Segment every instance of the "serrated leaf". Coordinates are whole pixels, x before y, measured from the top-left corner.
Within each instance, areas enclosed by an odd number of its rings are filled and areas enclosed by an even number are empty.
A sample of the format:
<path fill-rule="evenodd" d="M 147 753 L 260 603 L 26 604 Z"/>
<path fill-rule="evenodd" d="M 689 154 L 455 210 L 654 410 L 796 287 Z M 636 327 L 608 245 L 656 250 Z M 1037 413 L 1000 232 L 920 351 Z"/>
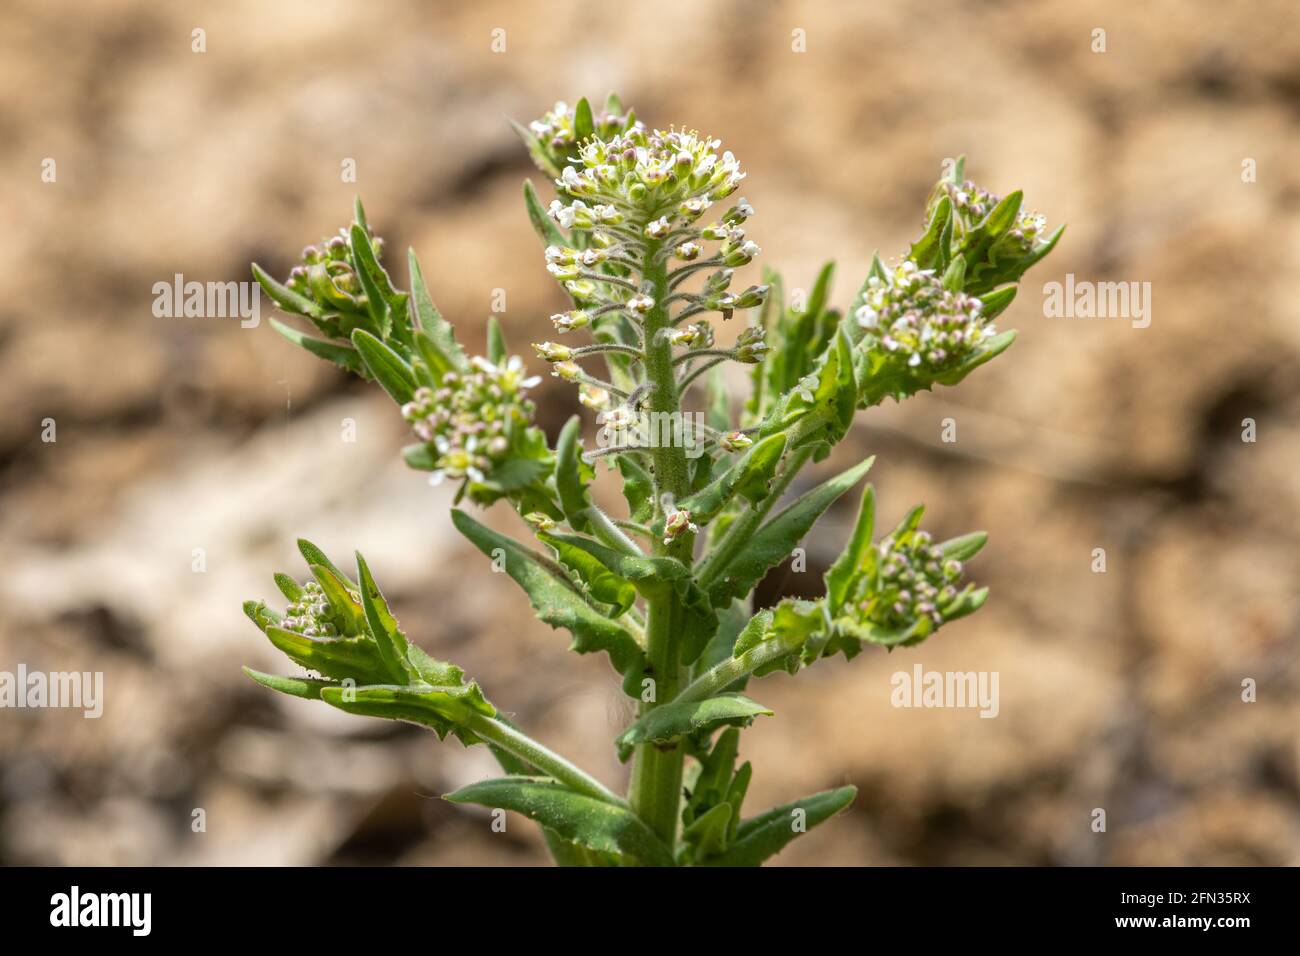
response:
<path fill-rule="evenodd" d="M 709 589 L 714 607 L 725 607 L 732 599 L 747 596 L 764 574 L 787 557 L 826 510 L 865 475 L 874 461 L 874 455 L 806 493 L 759 528 L 742 551 L 726 566 L 719 569 L 722 576 Z"/>
<path fill-rule="evenodd" d="M 706 861 L 701 865 L 714 866 L 757 866 L 778 853 L 802 832 L 793 828 L 796 811 L 802 811 L 805 833 L 845 809 L 856 797 L 856 787 L 846 786 L 833 790 L 824 791 L 774 808 L 741 823 L 738 827 L 735 840 L 725 853 Z"/>
<path fill-rule="evenodd" d="M 714 730 L 722 726 L 747 726 L 758 716 L 771 716 L 773 711 L 740 694 L 725 694 L 703 700 L 680 703 L 669 702 L 650 710 L 619 736 L 616 741 L 619 759 L 626 762 L 636 746 L 645 743 L 659 745 L 671 743 L 681 737 Z"/>
<path fill-rule="evenodd" d="M 362 329 L 353 330 L 351 338 L 354 346 L 360 354 L 368 370 L 391 397 L 400 405 L 411 401 L 417 384 L 413 370 L 401 356 L 374 335 Z"/>
<path fill-rule="evenodd" d="M 587 594 L 594 600 L 613 607 L 613 617 L 619 617 L 632 607 L 637 598 L 637 589 L 632 582 L 610 570 L 602 561 L 585 549 L 578 547 L 566 537 L 540 532 L 537 537 L 554 550 L 559 561 L 585 588 Z"/>
<path fill-rule="evenodd" d="M 459 509 L 452 509 L 452 519 L 457 529 L 489 558 L 502 561 L 507 574 L 524 590 L 539 618 L 553 627 L 564 627 L 573 635 L 572 649 L 579 653 L 607 652 L 615 668 L 624 678 L 624 687 L 634 696 L 639 690 L 638 682 L 644 674 L 646 663 L 644 652 L 628 630 L 593 607 L 571 584 L 558 566 L 507 537 L 489 529 Z"/>
<path fill-rule="evenodd" d="M 615 853 L 652 866 L 673 866 L 673 856 L 659 838 L 629 809 L 575 792 L 548 778 L 510 776 L 472 784 L 444 797 L 454 803 L 473 803 L 494 809 L 501 808 L 517 812 L 554 831 L 566 840 L 602 853 Z"/>

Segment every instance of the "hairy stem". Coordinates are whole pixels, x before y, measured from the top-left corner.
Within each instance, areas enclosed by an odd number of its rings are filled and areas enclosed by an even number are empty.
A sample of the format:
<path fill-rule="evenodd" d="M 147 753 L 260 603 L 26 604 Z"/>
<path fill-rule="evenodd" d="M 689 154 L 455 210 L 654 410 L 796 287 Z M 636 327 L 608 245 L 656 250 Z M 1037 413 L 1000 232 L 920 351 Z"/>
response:
<path fill-rule="evenodd" d="M 663 749 L 644 743 L 635 750 L 628 799 L 634 811 L 672 848 L 676 841 L 680 803 L 683 755 L 680 744 Z M 644 319 L 645 365 L 646 378 L 650 384 L 649 411 L 673 416 L 679 412 L 679 395 L 674 376 L 671 345 L 657 333 L 670 325 L 667 270 L 659 254 L 659 244 L 652 241 L 646 245 L 642 274 L 656 303 Z M 683 678 L 674 596 L 671 589 L 647 599 L 646 651 L 654 689 L 653 699 L 640 704 L 641 716 L 675 696 Z M 651 449 L 657 513 L 663 515 L 665 494 L 681 501 L 690 489 L 685 450 L 670 443 Z M 692 559 L 692 535 L 687 534 L 668 545 L 655 541 L 655 554 L 674 557 L 689 565 Z"/>
<path fill-rule="evenodd" d="M 478 736 L 493 743 L 576 791 L 603 801 L 624 806 L 625 801 L 577 766 L 516 729 L 497 719 L 473 711 L 463 722 L 465 727 Z"/>
<path fill-rule="evenodd" d="M 787 656 L 795 650 L 778 639 L 771 639 L 753 647 L 738 657 L 728 658 L 699 676 L 686 687 L 673 699 L 674 704 L 699 701 L 712 697 L 740 679 L 749 675 L 764 665 Z"/>

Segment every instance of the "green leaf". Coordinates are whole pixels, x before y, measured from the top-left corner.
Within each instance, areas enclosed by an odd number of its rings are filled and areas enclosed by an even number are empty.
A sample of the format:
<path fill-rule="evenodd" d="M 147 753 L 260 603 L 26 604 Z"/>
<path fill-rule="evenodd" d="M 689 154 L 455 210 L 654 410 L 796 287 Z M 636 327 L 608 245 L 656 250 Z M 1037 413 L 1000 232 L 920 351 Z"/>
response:
<path fill-rule="evenodd" d="M 721 853 L 726 849 L 732 817 L 732 807 L 727 803 L 721 803 L 714 806 L 685 827 L 682 833 L 682 840 L 694 848 L 694 860 L 698 861 Z"/>
<path fill-rule="evenodd" d="M 305 538 L 298 538 L 297 543 L 298 549 L 308 566 L 315 565 L 323 566 L 333 573 L 337 578 L 352 588 L 356 589 L 358 585 L 354 582 L 335 565 L 321 549 Z"/>
<path fill-rule="evenodd" d="M 346 370 L 363 375 L 364 366 L 359 354 L 350 346 L 309 336 L 287 325 L 272 317 L 269 321 L 271 325 L 282 337 L 316 356 L 333 362 Z"/>
<path fill-rule="evenodd" d="M 721 475 L 700 491 L 683 500 L 680 506 L 691 513 L 693 521 L 700 524 L 708 523 L 729 504 L 733 497 L 738 494 L 753 504 L 766 497 L 786 446 L 788 436 L 783 432 L 765 437 L 752 445 Z"/>
<path fill-rule="evenodd" d="M 864 489 L 854 530 L 844 550 L 826 573 L 825 580 L 827 590 L 826 603 L 831 614 L 837 614 L 847 598 L 851 582 L 861 567 L 872 546 L 874 515 L 874 495 L 872 485 L 867 485 Z"/>
<path fill-rule="evenodd" d="M 1017 334 L 1013 329 L 992 337 L 979 352 L 957 368 L 937 378 L 937 382 L 944 385 L 953 386 L 959 383 L 977 368 L 990 361 L 1011 346 L 1015 340 Z"/>
<path fill-rule="evenodd" d="M 381 340 L 389 338 L 392 326 L 384 291 L 377 277 L 382 277 L 382 281 L 389 291 L 394 291 L 386 273 L 379 265 L 368 234 L 361 225 L 354 223 L 350 230 L 351 247 L 356 271 L 366 297 L 366 308 Z"/>
<path fill-rule="evenodd" d="M 362 555 L 358 551 L 356 555 L 362 603 L 368 628 L 377 646 L 381 658 L 395 682 L 402 683 L 421 678 L 409 661 L 409 643 L 399 628 Z"/>
<path fill-rule="evenodd" d="M 948 540 L 939 544 L 938 549 L 945 558 L 964 562 L 979 552 L 987 544 L 988 536 L 986 532 L 979 531 L 969 533 L 965 535 Z"/>
<path fill-rule="evenodd" d="M 355 636 L 363 631 L 365 618 L 363 610 L 354 600 L 344 583 L 331 571 L 323 565 L 311 565 L 310 570 L 322 589 L 332 609 L 334 618 L 338 625 L 343 636 Z"/>
<path fill-rule="evenodd" d="M 601 853 L 616 853 L 652 866 L 673 866 L 673 856 L 655 834 L 629 809 L 575 792 L 548 778 L 511 776 L 474 783 L 443 798 L 456 803 L 473 803 L 494 809 L 501 808 L 519 813 L 554 831 L 566 840 Z"/>
<path fill-rule="evenodd" d="M 465 685 L 434 686 L 421 684 L 406 686 L 382 685 L 343 687 L 334 684 L 320 689 L 320 698 L 327 703 L 348 713 L 414 723 L 432 730 L 442 739 L 452 732 L 467 746 L 480 742 L 480 738 L 464 725 L 472 713 L 494 716 L 497 711 L 484 698 L 476 683 Z"/>
<path fill-rule="evenodd" d="M 544 246 L 556 245 L 561 246 L 567 246 L 571 244 L 542 205 L 530 180 L 525 180 L 523 186 L 524 197 L 529 220 Z"/>
<path fill-rule="evenodd" d="M 469 371 L 470 364 L 462 348 L 456 341 L 453 327 L 441 314 L 433 303 L 414 250 L 410 249 L 408 253 L 408 262 L 412 291 L 409 302 L 412 323 L 423 333 L 427 340 L 421 348 L 421 353 L 432 369 L 439 374 L 452 370 L 463 372 Z M 416 335 L 416 342 L 420 346 L 420 336 Z"/>
<path fill-rule="evenodd" d="M 508 355 L 508 351 L 503 332 L 500 322 L 496 314 L 491 314 L 487 322 L 487 359 L 496 366 L 505 361 Z"/>
<path fill-rule="evenodd" d="M 303 315 L 313 319 L 325 319 L 325 311 L 314 301 L 292 290 L 275 280 L 257 264 L 253 262 L 251 269 L 255 279 L 277 306 L 289 313 Z"/>
<path fill-rule="evenodd" d="M 352 679 L 358 684 L 372 684 L 383 683 L 390 678 L 386 665 L 380 657 L 375 643 L 366 636 L 350 637 L 314 638 L 292 632 L 277 626 L 268 626 L 264 632 L 272 644 L 301 666 L 336 680 Z"/>
<path fill-rule="evenodd" d="M 414 372 L 402 357 L 372 334 L 361 329 L 352 332 L 352 341 L 365 363 L 367 368 L 379 383 L 399 405 L 411 401 L 417 384 Z"/>
<path fill-rule="evenodd" d="M 274 580 L 278 588 L 288 601 L 293 602 L 297 602 L 301 597 L 303 593 L 302 589 L 298 582 L 289 575 L 277 572 L 274 576 Z"/>
<path fill-rule="evenodd" d="M 568 537 L 539 532 L 538 538 L 552 548 L 561 564 L 571 572 L 571 576 L 583 584 L 588 595 L 595 600 L 613 607 L 613 617 L 620 617 L 636 602 L 638 592 L 634 584 L 611 570 L 595 556 L 588 551 L 575 545 Z"/>
<path fill-rule="evenodd" d="M 659 745 L 669 744 L 681 737 L 714 730 L 722 726 L 747 726 L 758 716 L 771 716 L 773 711 L 746 697 L 736 694 L 725 694 L 703 700 L 679 703 L 669 702 L 650 710 L 617 738 L 616 743 L 620 760 L 626 762 L 637 745 L 644 743 Z"/>
<path fill-rule="evenodd" d="M 952 213 L 951 201 L 945 194 L 934 207 L 926 232 L 917 242 L 911 245 L 909 256 L 922 269 L 934 268 L 940 264 L 943 252 L 945 229 L 950 228 Z"/>
<path fill-rule="evenodd" d="M 579 100 L 575 108 L 574 132 L 577 142 L 581 143 L 594 134 L 594 122 L 591 107 L 588 101 L 585 97 Z"/>
<path fill-rule="evenodd" d="M 586 531 L 590 523 L 586 513 L 591 506 L 591 502 L 588 485 L 594 476 L 591 467 L 581 460 L 581 418 L 575 414 L 566 423 L 557 439 L 555 474 L 556 487 L 562 509 L 571 527 L 577 531 Z"/>
<path fill-rule="evenodd" d="M 804 536 L 831 505 L 865 475 L 874 461 L 874 455 L 806 493 L 762 526 L 754 535 L 743 550 L 726 566 L 719 569 L 723 576 L 710 587 L 710 594 L 714 607 L 726 607 L 732 599 L 747 596 L 766 572 L 789 556 Z"/>
<path fill-rule="evenodd" d="M 1004 312 L 1015 298 L 1018 290 L 1018 286 L 1010 285 L 981 296 L 982 307 L 981 314 L 986 321 L 991 321 Z"/>
<path fill-rule="evenodd" d="M 622 492 L 628 505 L 630 519 L 635 522 L 644 523 L 652 517 L 654 508 L 653 495 L 653 483 L 649 474 L 641 464 L 631 455 L 618 455 L 617 466 L 623 481 Z"/>
<path fill-rule="evenodd" d="M 320 692 L 324 687 L 333 686 L 330 682 L 311 678 L 285 677 L 263 673 L 248 667 L 242 667 L 243 672 L 254 681 L 272 690 L 291 696 L 312 700 L 320 700 Z"/>
<path fill-rule="evenodd" d="M 624 678 L 624 687 L 634 697 L 639 691 L 638 682 L 645 672 L 646 662 L 644 653 L 630 632 L 591 605 L 570 583 L 559 566 L 478 522 L 460 509 L 452 509 L 452 519 L 457 529 L 488 557 L 504 563 L 505 572 L 524 590 L 540 619 L 553 627 L 564 627 L 574 636 L 571 648 L 578 653 L 607 652 L 615 668 Z"/>
<path fill-rule="evenodd" d="M 737 830 L 735 841 L 726 852 L 705 862 L 709 866 L 757 866 L 778 853 L 802 832 L 794 830 L 796 811 L 802 811 L 804 830 L 810 830 L 845 809 L 856 797 L 856 787 L 846 786 L 833 790 L 825 791 L 774 808 L 741 823 Z"/>
<path fill-rule="evenodd" d="M 731 429 L 731 412 L 725 374 L 721 365 L 712 368 L 706 375 L 706 424 L 717 431 L 726 432 Z"/>

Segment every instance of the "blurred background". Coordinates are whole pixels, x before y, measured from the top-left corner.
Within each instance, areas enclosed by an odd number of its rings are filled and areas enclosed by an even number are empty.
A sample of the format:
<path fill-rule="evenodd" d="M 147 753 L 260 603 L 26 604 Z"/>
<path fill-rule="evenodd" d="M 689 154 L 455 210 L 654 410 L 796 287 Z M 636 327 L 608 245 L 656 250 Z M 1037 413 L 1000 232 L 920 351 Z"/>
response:
<path fill-rule="evenodd" d="M 51 864 L 540 864 L 547 858 L 529 823 L 492 834 L 487 817 L 437 796 L 493 772 L 491 757 L 401 725 L 359 719 L 257 689 L 238 669 L 292 670 L 239 611 L 244 598 L 274 598 L 273 570 L 304 574 L 293 540 L 307 535 L 340 560 L 363 549 L 408 633 L 435 656 L 458 662 L 530 731 L 611 782 L 623 779 L 609 743 L 629 714 L 604 658 L 578 658 L 449 526 L 450 494 L 399 463 L 406 429 L 387 397 L 283 342 L 266 324 L 242 329 L 237 319 L 154 317 L 154 282 L 247 280 L 250 260 L 283 277 L 303 246 L 344 226 L 359 191 L 400 284 L 406 246 L 417 249 L 436 301 L 476 351 L 497 289 L 514 352 L 552 332 L 547 316 L 563 304 L 521 208 L 520 181 L 536 174 L 505 118 L 528 122 L 555 103 L 617 90 L 648 124 L 696 126 L 721 138 L 747 168 L 753 237 L 790 287 L 808 289 L 823 259 L 838 260 L 837 304 L 846 307 L 876 249 L 894 257 L 921 231 L 923 204 L 945 158 L 968 153 L 967 174 L 999 195 L 1023 187 L 1027 205 L 1070 227 L 1055 254 L 1029 274 L 1002 326 L 1021 330 L 1015 348 L 960 387 L 871 411 L 818 475 L 872 452 L 881 523 L 891 525 L 919 501 L 940 537 L 986 527 L 993 541 L 970 570 L 994 591 L 986 609 L 919 648 L 825 662 L 798 677 L 770 676 L 754 692 L 778 713 L 748 730 L 742 754 L 757 766 L 748 812 L 849 781 L 861 789 L 852 812 L 791 845 L 782 864 L 1300 864 L 1300 326 L 1296 290 L 1300 250 L 1300 35 L 1291 3 L 944 3 L 657 2 L 650 10 L 609 3 L 254 2 L 84 5 L 52 0 L 9 9 L 0 43 L 0 161 L 4 168 L 0 322 L 0 669 L 102 671 L 105 712 L 0 710 L 0 862 Z M 1001 713 L 892 708 L 890 676 L 920 662 L 927 670 L 998 671 Z M 1151 323 L 1044 317 L 1043 283 L 1080 280 L 1151 283 Z M 848 499 L 807 539 L 808 570 L 774 570 L 760 597 L 815 593 L 854 516 Z M 550 435 L 577 407 L 572 389 L 549 377 L 535 393 Z"/>

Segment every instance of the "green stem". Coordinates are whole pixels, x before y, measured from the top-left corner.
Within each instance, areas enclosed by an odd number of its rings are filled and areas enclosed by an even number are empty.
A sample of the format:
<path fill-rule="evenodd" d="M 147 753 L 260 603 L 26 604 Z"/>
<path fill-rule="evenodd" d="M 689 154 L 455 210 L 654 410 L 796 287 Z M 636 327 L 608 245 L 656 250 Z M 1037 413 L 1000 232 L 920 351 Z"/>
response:
<path fill-rule="evenodd" d="M 683 754 L 680 743 L 665 749 L 642 743 L 634 754 L 628 797 L 633 811 L 672 848 L 676 841 L 680 808 Z M 671 345 L 658 333 L 672 324 L 667 301 L 669 290 L 666 264 L 659 258 L 659 242 L 646 243 L 642 275 L 656 304 L 644 318 L 645 374 L 650 387 L 649 404 L 651 413 L 679 414 L 679 395 L 675 380 Z M 653 700 L 641 702 L 640 717 L 675 696 L 683 679 L 676 614 L 676 600 L 670 588 L 647 599 L 646 651 L 650 674 L 655 682 Z M 690 485 L 685 450 L 668 442 L 650 449 L 656 494 L 655 509 L 662 516 L 664 510 L 663 495 L 670 495 L 675 502 L 686 497 Z M 667 545 L 655 541 L 654 554 L 674 557 L 690 566 L 692 559 L 693 536 L 688 534 Z"/>
<path fill-rule="evenodd" d="M 603 801 L 626 806 L 625 801 L 583 770 L 526 735 L 501 721 L 475 711 L 462 721 L 465 728 L 482 738 L 493 743 L 574 790 Z"/>
<path fill-rule="evenodd" d="M 738 657 L 730 658 L 718 664 L 698 677 L 686 687 L 673 699 L 672 703 L 688 703 L 706 699 L 715 695 L 738 680 L 751 674 L 766 664 L 787 656 L 798 648 L 788 646 L 778 639 L 772 639 L 756 645 Z"/>
<path fill-rule="evenodd" d="M 592 506 L 586 510 L 586 515 L 596 536 L 605 544 L 629 556 L 644 557 L 644 552 L 624 532 L 615 522 L 598 507 Z"/>

